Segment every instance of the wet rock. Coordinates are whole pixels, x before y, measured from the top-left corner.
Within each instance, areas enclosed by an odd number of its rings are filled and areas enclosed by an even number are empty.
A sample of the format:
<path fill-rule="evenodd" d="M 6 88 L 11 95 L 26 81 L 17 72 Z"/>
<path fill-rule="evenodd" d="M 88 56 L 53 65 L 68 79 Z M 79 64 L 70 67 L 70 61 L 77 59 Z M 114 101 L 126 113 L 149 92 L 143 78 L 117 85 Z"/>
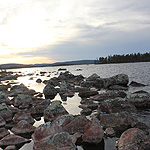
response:
<path fill-rule="evenodd" d="M 0 116 L 7 122 L 11 121 L 13 117 L 12 111 L 10 110 L 9 109 L 5 103 L 1 103 L 3 104 L 0 104 Z"/>
<path fill-rule="evenodd" d="M 115 136 L 115 130 L 113 128 L 109 127 L 108 129 L 107 127 L 104 133 L 107 135 L 105 136 L 111 137 Z"/>
<path fill-rule="evenodd" d="M 43 139 L 37 143 L 35 144 L 33 149 L 36 150 L 76 150 L 76 147 L 72 140 L 70 135 L 66 132 L 62 132 L 58 133 L 52 136 L 49 136 Z"/>
<path fill-rule="evenodd" d="M 79 92 L 79 96 L 82 98 L 87 98 L 91 96 L 97 95 L 99 93 L 96 91 L 89 90 L 87 91 L 81 91 Z"/>
<path fill-rule="evenodd" d="M 53 88 L 55 87 L 49 84 L 48 84 L 44 87 L 43 92 L 44 94 L 46 99 L 50 99 L 48 98 L 53 99 L 54 99 L 55 95 L 56 97 L 57 92 L 55 88 Z"/>
<path fill-rule="evenodd" d="M 54 86 L 58 86 L 59 85 L 59 81 L 58 78 L 54 77 L 49 80 L 44 80 L 43 83 L 46 84 L 53 85 Z"/>
<path fill-rule="evenodd" d="M 8 96 L 4 93 L 0 91 L 0 104 L 3 103 L 7 103 L 5 104 L 10 105 L 11 103 L 11 102 L 8 98 Z"/>
<path fill-rule="evenodd" d="M 93 119 L 91 126 L 88 128 L 82 136 L 83 141 L 89 143 L 97 144 L 101 142 L 104 135 L 104 132 L 100 124 L 98 119 L 94 118 L 96 119 Z"/>
<path fill-rule="evenodd" d="M 17 80 L 17 78 L 21 75 L 15 74 L 17 75 L 13 75 L 9 74 L 5 76 L 2 80 Z"/>
<path fill-rule="evenodd" d="M 37 79 L 36 81 L 37 83 L 41 83 L 43 81 L 41 79 Z"/>
<path fill-rule="evenodd" d="M 16 150 L 16 146 L 12 145 L 8 146 L 3 150 Z"/>
<path fill-rule="evenodd" d="M 23 138 L 23 137 L 12 134 L 5 136 L 4 138 L 0 140 L 0 147 L 3 147 L 1 148 L 6 147 L 10 145 L 14 145 L 18 147 L 21 146 L 26 143 L 29 143 L 31 140 Z"/>
<path fill-rule="evenodd" d="M 139 109 L 145 108 L 149 108 L 150 106 L 150 94 L 148 93 L 134 93 L 127 96 L 127 101 L 132 104 L 137 108 L 141 108 Z"/>
<path fill-rule="evenodd" d="M 114 99 L 106 100 L 102 102 L 101 103 L 98 108 L 98 110 L 104 112 L 109 113 L 113 113 L 125 111 L 135 113 L 137 112 L 137 110 L 135 106 L 131 104 L 123 98 L 116 98 Z"/>
<path fill-rule="evenodd" d="M 137 128 L 132 128 L 130 129 L 129 129 L 122 134 L 119 140 L 118 149 L 119 150 L 128 150 L 130 149 L 137 150 L 139 149 L 141 144 L 147 139 L 147 137 L 143 131 Z"/>
<path fill-rule="evenodd" d="M 120 113 L 116 113 L 106 114 L 101 114 L 100 117 L 100 124 L 105 128 L 111 127 L 112 128 L 119 133 L 124 131 L 129 128 L 134 126 L 138 121 L 133 117 L 129 114 L 124 112 Z"/>
<path fill-rule="evenodd" d="M 89 121 L 85 116 L 76 116 L 73 121 L 72 121 L 65 126 L 63 127 L 63 131 L 65 131 L 72 135 L 73 134 L 78 133 L 76 132 L 82 133 L 86 132 L 85 131 L 86 126 L 91 125 L 90 119 Z"/>
<path fill-rule="evenodd" d="M 62 106 L 60 101 L 53 101 L 44 111 L 44 120 L 47 121 L 52 121 L 56 119 L 58 117 L 62 115 L 68 114 L 68 113 L 64 107 Z"/>
<path fill-rule="evenodd" d="M 147 86 L 145 85 L 144 84 L 133 81 L 129 84 L 129 86 L 138 87 Z"/>
<path fill-rule="evenodd" d="M 14 134 L 23 136 L 24 137 L 29 137 L 30 139 L 31 134 L 34 132 L 35 128 L 35 127 L 30 124 L 26 121 L 24 120 L 22 120 L 18 122 L 16 126 L 14 126 L 11 130 Z"/>
<path fill-rule="evenodd" d="M 32 97 L 30 95 L 20 94 L 15 98 L 14 102 L 14 106 L 17 107 L 21 108 L 22 109 L 28 108 L 32 106 L 33 100 L 32 102 Z"/>
<path fill-rule="evenodd" d="M 33 116 L 32 118 L 31 114 L 26 112 L 21 111 L 17 113 L 16 113 L 14 117 L 13 118 L 14 123 L 18 123 L 19 121 L 24 120 L 31 124 L 33 124 L 35 122 Z"/>
<path fill-rule="evenodd" d="M 0 127 L 6 126 L 5 125 L 6 123 L 4 119 L 0 116 Z"/>
<path fill-rule="evenodd" d="M 108 91 L 108 92 L 100 94 L 98 94 L 90 98 L 91 100 L 98 101 L 102 101 L 112 99 L 119 97 L 124 98 L 126 95 L 126 93 L 121 91 Z"/>
<path fill-rule="evenodd" d="M 1 139 L 6 136 L 10 134 L 8 130 L 4 128 L 0 128 L 0 139 Z"/>

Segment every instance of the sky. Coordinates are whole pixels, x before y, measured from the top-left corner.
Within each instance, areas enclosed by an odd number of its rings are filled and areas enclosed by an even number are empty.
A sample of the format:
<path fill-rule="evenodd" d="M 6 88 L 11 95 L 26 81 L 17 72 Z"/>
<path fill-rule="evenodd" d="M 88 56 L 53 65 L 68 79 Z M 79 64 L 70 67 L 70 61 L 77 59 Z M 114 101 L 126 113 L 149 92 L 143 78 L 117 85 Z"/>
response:
<path fill-rule="evenodd" d="M 31 64 L 50 63 L 63 61 L 93 59 L 100 57 L 104 57 L 115 54 L 140 53 L 150 52 L 150 0 L 144 0 L 142 1 L 136 0 L 74 0 L 0 0 L 0 64 L 11 63 Z"/>

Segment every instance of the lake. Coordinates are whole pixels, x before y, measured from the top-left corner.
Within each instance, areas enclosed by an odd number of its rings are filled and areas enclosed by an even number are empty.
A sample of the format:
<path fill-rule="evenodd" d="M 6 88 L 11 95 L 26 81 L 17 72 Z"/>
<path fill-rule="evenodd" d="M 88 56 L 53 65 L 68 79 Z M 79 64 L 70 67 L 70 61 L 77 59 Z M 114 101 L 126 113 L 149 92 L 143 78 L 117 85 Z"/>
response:
<path fill-rule="evenodd" d="M 60 71 L 57 70 L 60 68 L 64 68 L 68 71 L 75 75 L 77 75 L 81 74 L 85 77 L 87 77 L 93 74 L 94 73 L 98 74 L 101 78 L 105 78 L 113 76 L 118 74 L 122 74 L 123 73 L 128 75 L 129 77 L 129 82 L 134 81 L 147 85 L 148 86 L 140 87 L 130 87 L 127 93 L 131 93 L 140 90 L 144 90 L 150 93 L 150 62 L 142 62 L 138 63 L 132 63 L 112 64 L 102 64 L 96 65 L 92 64 L 88 65 L 79 65 L 65 66 L 45 67 L 30 68 L 16 69 L 11 69 L 11 71 L 16 72 L 20 72 L 26 76 L 20 77 L 18 78 L 17 82 L 22 83 L 31 89 L 33 89 L 38 92 L 42 92 L 45 85 L 46 84 L 40 83 L 36 83 L 36 80 L 39 78 L 43 80 L 47 80 L 53 77 L 58 77 L 60 72 Z M 77 92 L 73 98 L 67 98 L 67 102 L 63 102 L 63 106 L 66 108 L 69 113 L 74 114 L 79 114 L 81 110 L 78 106 L 80 103 L 81 98 L 79 97 Z M 105 139 L 105 144 L 104 149 L 107 150 L 115 150 L 115 147 L 111 147 L 113 146 L 116 139 L 112 138 Z M 31 143 L 23 146 L 20 150 L 32 150 L 33 143 Z M 42 119 L 41 121 L 37 122 L 34 124 L 36 127 L 40 124 L 44 122 Z M 58 94 L 54 99 L 61 100 L 60 96 Z M 47 73 L 43 76 L 41 76 L 40 73 L 41 71 Z M 78 150 L 83 150 L 82 147 L 78 147 Z M 150 116 L 148 112 L 148 117 Z M 46 76 L 50 75 L 50 77 Z M 99 149 L 100 148 L 96 149 L 99 150 Z"/>

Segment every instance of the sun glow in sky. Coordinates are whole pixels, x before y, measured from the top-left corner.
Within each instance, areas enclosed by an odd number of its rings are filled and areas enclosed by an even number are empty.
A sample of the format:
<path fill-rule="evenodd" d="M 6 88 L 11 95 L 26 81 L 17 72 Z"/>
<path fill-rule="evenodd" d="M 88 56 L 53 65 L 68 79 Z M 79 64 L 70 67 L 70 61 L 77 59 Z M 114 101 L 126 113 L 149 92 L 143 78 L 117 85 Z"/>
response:
<path fill-rule="evenodd" d="M 117 53 L 131 53 L 131 48 L 135 52 L 149 51 L 150 47 L 148 43 L 150 43 L 150 35 L 148 34 L 150 30 L 150 4 L 149 0 L 146 0 L 142 2 L 137 2 L 136 0 L 132 0 L 127 2 L 123 0 L 116 0 L 112 2 L 111 0 L 89 0 L 85 1 L 75 0 L 58 0 L 60 1 L 52 0 L 5 0 L 0 0 L 0 53 L 1 51 L 0 60 L 0 64 L 7 63 L 22 63 L 26 64 L 43 63 L 49 63 L 59 61 L 85 59 L 94 59 L 101 56 Z"/>

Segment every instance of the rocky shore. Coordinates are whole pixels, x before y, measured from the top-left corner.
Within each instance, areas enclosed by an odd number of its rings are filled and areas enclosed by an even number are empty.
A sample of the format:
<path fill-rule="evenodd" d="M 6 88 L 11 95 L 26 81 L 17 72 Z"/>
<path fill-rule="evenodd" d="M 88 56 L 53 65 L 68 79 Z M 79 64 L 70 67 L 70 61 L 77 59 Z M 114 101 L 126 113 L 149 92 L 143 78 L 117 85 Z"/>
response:
<path fill-rule="evenodd" d="M 104 150 L 105 140 L 103 139 L 115 137 L 118 139 L 114 145 L 118 150 L 150 150 L 150 137 L 149 135 L 150 121 L 146 119 L 146 122 L 142 121 L 140 114 L 141 112 L 150 108 L 150 93 L 143 91 L 137 91 L 133 93 L 128 93 L 128 87 L 133 86 L 138 87 L 147 85 L 133 81 L 129 83 L 129 77 L 125 74 L 120 74 L 107 78 L 101 78 L 98 74 L 93 74 L 87 78 L 86 78 L 81 75 L 75 75 L 65 69 L 60 69 L 57 71 L 60 72 L 58 77 L 54 77 L 43 81 L 39 78 L 35 81 L 39 84 L 44 83 L 45 85 L 42 93 L 37 92 L 34 90 L 27 87 L 21 83 L 17 84 L 17 78 L 23 75 L 20 73 L 17 74 L 10 71 L 7 75 L 0 76 L 0 147 L 5 150 L 16 150 L 21 148 L 26 143 L 34 142 L 33 150 L 76 150 L 77 146 L 81 146 L 85 150 L 93 149 Z M 72 97 L 77 93 L 81 100 L 79 106 L 82 110 L 79 115 L 70 114 L 63 106 L 61 101 L 57 100 L 53 100 L 58 93 L 63 101 L 67 101 L 67 97 Z M 45 123 L 37 127 L 34 126 L 35 121 L 37 121 L 43 117 Z M 40 72 L 40 76 L 44 76 L 46 72 Z"/>

